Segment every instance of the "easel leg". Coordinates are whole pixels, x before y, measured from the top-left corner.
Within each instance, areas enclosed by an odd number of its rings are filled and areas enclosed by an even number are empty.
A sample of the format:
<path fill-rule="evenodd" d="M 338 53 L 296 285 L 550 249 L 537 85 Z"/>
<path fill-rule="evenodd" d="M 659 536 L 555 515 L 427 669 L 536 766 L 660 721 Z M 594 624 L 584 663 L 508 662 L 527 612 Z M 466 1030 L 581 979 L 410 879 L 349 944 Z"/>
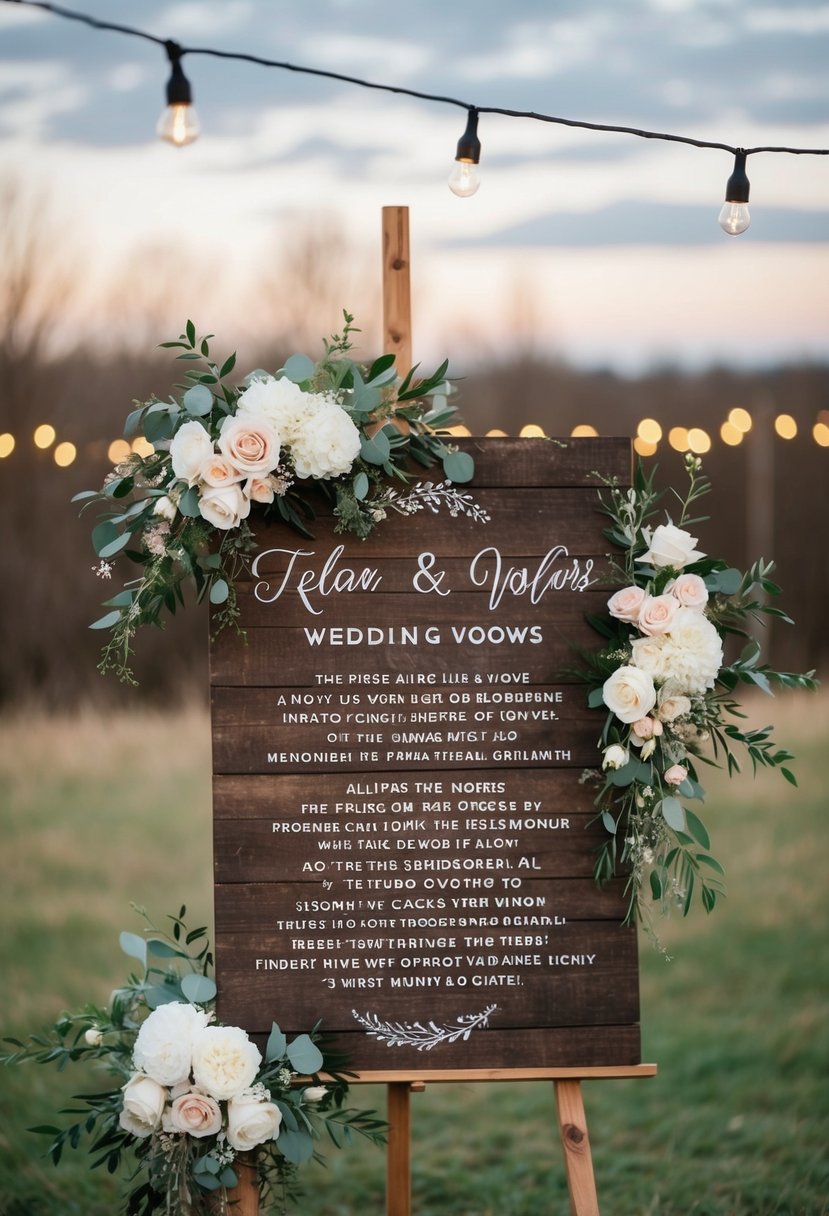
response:
<path fill-rule="evenodd" d="M 387 1085 L 387 1117 L 389 1125 L 389 1135 L 387 1149 L 387 1216 L 411 1216 L 411 1131 L 410 1086 L 408 1082 L 401 1083 L 395 1082 Z"/>
<path fill-rule="evenodd" d="M 554 1081 L 559 1127 L 564 1151 L 566 1174 L 570 1199 L 571 1216 L 600 1216 L 580 1081 L 567 1079 Z"/>
<path fill-rule="evenodd" d="M 260 1211 L 259 1196 L 259 1180 L 255 1152 L 240 1154 L 237 1158 L 234 1167 L 239 1181 L 237 1186 L 228 1192 L 228 1199 L 234 1216 L 258 1216 Z"/>

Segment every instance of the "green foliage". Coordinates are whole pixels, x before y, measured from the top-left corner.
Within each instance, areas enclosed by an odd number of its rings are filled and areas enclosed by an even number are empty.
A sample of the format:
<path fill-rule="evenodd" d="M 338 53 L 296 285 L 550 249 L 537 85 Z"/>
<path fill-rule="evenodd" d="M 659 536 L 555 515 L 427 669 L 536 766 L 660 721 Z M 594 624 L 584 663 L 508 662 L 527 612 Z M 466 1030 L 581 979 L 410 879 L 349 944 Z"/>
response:
<path fill-rule="evenodd" d="M 125 436 L 142 437 L 152 447 L 148 455 L 131 454 L 108 475 L 100 491 L 83 491 L 72 500 L 100 511 L 91 535 L 102 578 L 112 577 L 111 560 L 121 555 L 139 567 L 139 575 L 125 585 L 124 599 L 109 601 L 112 610 L 90 627 L 111 632 L 99 665 L 101 672 L 114 671 L 124 682 L 133 683 L 131 663 L 135 634 L 144 625 L 159 626 L 185 604 L 185 588 L 214 605 L 216 632 L 228 626 L 239 631 L 235 583 L 248 569 L 256 544 L 248 518 L 277 519 L 307 538 L 315 512 L 308 497 L 315 491 L 334 503 L 335 529 L 364 538 L 390 513 L 410 514 L 423 508 L 486 517 L 469 496 L 453 488 L 472 479 L 475 461 L 443 438 L 441 431 L 453 420 L 454 408 L 448 404 L 447 364 L 419 379 L 412 368 L 400 380 L 391 355 L 383 355 L 366 370 L 350 357 L 353 317 L 345 311 L 343 331 L 324 342 L 324 354 L 317 363 L 305 354 L 293 354 L 273 376 L 258 369 L 240 383 L 228 381 L 236 366 L 236 355 L 213 361 L 209 335 L 199 337 L 191 320 L 177 339 L 160 344 L 187 365 L 179 400 L 138 402 L 126 419 Z M 254 411 L 254 421 L 272 434 L 265 468 L 250 473 L 243 457 L 222 447 L 222 428 L 238 411 L 241 397 L 253 384 L 292 384 L 295 418 L 283 435 L 270 415 Z M 333 426 L 337 436 L 342 428 L 360 445 L 358 455 L 338 458 L 314 476 L 299 476 L 296 445 L 315 441 L 319 429 Z M 175 444 L 184 426 L 193 443 L 202 435 L 199 460 L 184 475 Z M 445 483 L 412 483 L 411 466 L 442 467 Z M 344 411 L 337 426 L 326 412 L 334 404 Z M 405 494 L 390 483 L 410 487 Z"/>

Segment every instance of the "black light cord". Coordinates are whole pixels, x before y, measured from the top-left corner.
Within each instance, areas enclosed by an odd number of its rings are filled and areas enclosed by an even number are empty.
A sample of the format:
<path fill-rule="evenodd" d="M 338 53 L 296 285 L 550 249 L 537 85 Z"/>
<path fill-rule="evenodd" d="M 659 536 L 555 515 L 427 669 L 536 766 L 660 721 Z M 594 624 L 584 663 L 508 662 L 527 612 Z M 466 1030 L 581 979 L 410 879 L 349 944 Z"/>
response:
<path fill-rule="evenodd" d="M 559 117 L 537 112 L 478 105 L 456 98 L 372 81 L 336 72 L 270 59 L 247 53 L 227 51 L 215 48 L 177 46 L 179 55 L 200 55 L 241 62 L 339 81 L 365 88 L 458 107 L 466 110 L 531 120 L 586 130 L 633 135 L 640 138 L 673 142 L 705 149 L 718 149 L 732 154 L 783 153 L 798 155 L 829 155 L 829 149 L 780 146 L 759 146 L 751 148 L 740 148 L 724 143 L 612 124 L 604 124 Z M 56 16 L 82 23 L 92 28 L 144 39 L 166 49 L 170 41 L 133 27 L 111 22 L 44 0 L 3 0 L 3 2 L 46 11 Z"/>

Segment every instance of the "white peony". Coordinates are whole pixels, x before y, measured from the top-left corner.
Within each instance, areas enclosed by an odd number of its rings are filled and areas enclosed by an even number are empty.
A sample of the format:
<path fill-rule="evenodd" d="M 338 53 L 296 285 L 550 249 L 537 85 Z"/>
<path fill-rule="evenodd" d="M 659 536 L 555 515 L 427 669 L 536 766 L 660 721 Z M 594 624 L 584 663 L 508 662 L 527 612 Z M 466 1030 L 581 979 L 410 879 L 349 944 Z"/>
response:
<path fill-rule="evenodd" d="M 646 716 L 656 703 L 656 690 L 650 675 L 634 666 L 623 666 L 616 670 L 603 684 L 603 699 L 606 706 L 624 723 L 632 723 Z"/>
<path fill-rule="evenodd" d="M 706 555 L 695 549 L 697 540 L 686 531 L 670 523 L 657 526 L 654 530 L 647 528 L 643 529 L 643 536 L 650 549 L 639 559 L 658 568 L 669 567 L 681 569 L 686 565 L 701 559 Z"/>
<path fill-rule="evenodd" d="M 236 418 L 264 420 L 273 427 L 285 443 L 289 443 L 293 437 L 298 417 L 304 408 L 309 396 L 288 378 L 266 377 L 253 379 L 248 387 L 237 397 Z"/>
<path fill-rule="evenodd" d="M 123 1107 L 119 1117 L 119 1125 L 133 1135 L 142 1138 L 149 1136 L 161 1123 L 167 1099 L 167 1091 L 163 1086 L 150 1077 L 141 1073 L 135 1073 L 123 1088 Z"/>
<path fill-rule="evenodd" d="M 308 395 L 308 401 L 291 442 L 291 452 L 297 476 L 301 478 L 332 478 L 349 471 L 360 452 L 361 440 L 360 433 L 350 417 L 333 399 Z"/>
<path fill-rule="evenodd" d="M 277 1138 L 281 1121 L 281 1112 L 274 1103 L 260 1100 L 252 1095 L 242 1095 L 231 1100 L 228 1104 L 228 1116 L 227 1139 L 236 1151 L 245 1151 L 265 1142 Z"/>
<path fill-rule="evenodd" d="M 170 452 L 172 467 L 176 477 L 187 482 L 190 487 L 198 483 L 202 466 L 213 454 L 213 443 L 205 427 L 199 421 L 191 420 L 183 424 L 177 431 L 170 444 Z"/>
<path fill-rule="evenodd" d="M 225 531 L 237 526 L 241 520 L 250 514 L 250 500 L 243 493 L 238 482 L 229 485 L 217 487 L 209 487 L 203 491 L 199 499 L 199 509 L 202 517 L 215 527 Z"/>
<path fill-rule="evenodd" d="M 648 674 L 653 681 L 660 682 L 668 677 L 668 640 L 665 634 L 656 636 L 647 636 L 634 640 L 631 647 L 633 665 Z"/>
<path fill-rule="evenodd" d="M 217 1100 L 233 1098 L 251 1085 L 255 1078 L 261 1062 L 261 1053 L 245 1032 L 239 1027 L 209 1026 L 202 1030 L 195 1036 L 193 1044 L 193 1076 L 196 1085 Z"/>
<path fill-rule="evenodd" d="M 192 1042 L 194 1034 L 208 1024 L 208 1014 L 192 1005 L 174 1002 L 162 1005 L 150 1013 L 139 1030 L 133 1050 L 133 1061 L 135 1068 L 146 1074 L 161 1085 L 172 1086 L 190 1077 Z"/>
<path fill-rule="evenodd" d="M 269 473 L 279 464 L 280 436 L 275 427 L 267 420 L 251 415 L 229 417 L 222 422 L 218 443 L 219 450 L 237 472 L 247 477 L 259 477 Z"/>
<path fill-rule="evenodd" d="M 686 695 L 703 692 L 713 687 L 723 661 L 722 641 L 715 627 L 703 613 L 693 608 L 680 607 L 675 616 L 668 639 L 666 663 L 670 678 L 676 691 Z"/>

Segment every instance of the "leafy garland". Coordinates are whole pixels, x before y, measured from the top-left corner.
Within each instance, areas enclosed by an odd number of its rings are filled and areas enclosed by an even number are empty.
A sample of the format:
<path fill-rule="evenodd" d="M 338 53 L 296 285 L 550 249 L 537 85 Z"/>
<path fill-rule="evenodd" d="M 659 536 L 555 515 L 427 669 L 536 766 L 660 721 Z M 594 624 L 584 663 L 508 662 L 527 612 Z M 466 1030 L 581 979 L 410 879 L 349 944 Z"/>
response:
<path fill-rule="evenodd" d="M 323 1131 L 338 1149 L 359 1133 L 377 1145 L 385 1142 L 386 1124 L 372 1112 L 345 1107 L 348 1089 L 343 1056 L 320 1049 L 319 1025 L 289 1041 L 274 1022 L 263 1057 L 241 1029 L 215 1024 L 213 1009 L 216 987 L 211 975 L 212 957 L 205 927 L 187 931 L 184 907 L 169 918 L 171 932 L 159 931 L 138 908 L 147 923 L 145 934 L 121 933 L 121 950 L 141 963 L 142 971 L 112 993 L 108 1010 L 89 1004 L 74 1013 L 63 1013 L 49 1033 L 32 1035 L 27 1042 L 5 1039 L 15 1050 L 0 1057 L 4 1064 L 39 1063 L 63 1068 L 75 1062 L 104 1068 L 116 1085 L 74 1096 L 72 1108 L 59 1112 L 76 1118 L 63 1128 L 47 1124 L 30 1129 L 49 1138 L 48 1154 L 57 1166 L 65 1149 L 87 1143 L 93 1169 L 104 1166 L 111 1175 L 125 1169 L 131 1182 L 139 1179 L 125 1196 L 125 1216 L 149 1216 L 159 1210 L 174 1216 L 211 1216 L 227 1211 L 227 1190 L 238 1185 L 238 1161 L 252 1162 L 258 1173 L 261 1197 L 283 1213 L 298 1196 L 298 1168 L 311 1159 L 322 1161 L 317 1147 Z"/>
<path fill-rule="evenodd" d="M 335 530 L 365 538 L 389 515 L 441 510 L 486 521 L 487 515 L 468 494 L 457 489 L 474 476 L 474 459 L 446 440 L 445 431 L 456 412 L 448 400 L 447 361 L 425 378 L 417 379 L 413 368 L 400 378 L 389 353 L 365 368 L 349 357 L 354 317 L 345 311 L 343 331 L 324 341 L 324 355 L 316 362 L 304 354 L 293 354 L 274 375 L 258 369 L 248 374 L 240 386 L 228 381 L 236 366 L 235 353 L 220 363 L 211 358 L 210 335 L 199 337 L 191 320 L 177 340 L 160 344 L 188 364 L 178 400 L 138 402 L 125 421 L 125 438 L 143 437 L 151 447 L 149 455 L 130 454 L 108 474 L 100 491 L 83 491 L 72 500 L 99 509 L 91 540 L 99 560 L 94 572 L 104 579 L 112 578 L 112 560 L 121 553 L 140 567 L 142 573 L 104 603 L 109 611 L 90 628 L 111 631 L 98 668 L 134 685 L 131 665 L 135 635 L 142 625 L 163 625 L 164 615 L 184 605 L 184 587 L 192 582 L 197 602 L 206 598 L 217 607 L 216 628 L 239 627 L 235 583 L 246 571 L 257 544 L 249 522 L 252 507 L 307 536 L 316 513 L 308 491 L 319 491 L 336 518 Z M 444 480 L 412 483 L 412 464 L 431 469 L 439 462 Z"/>
<path fill-rule="evenodd" d="M 595 802 L 608 836 L 597 856 L 594 876 L 601 886 L 621 868 L 628 873 L 626 923 L 639 921 L 652 928 L 647 891 L 663 913 L 678 904 L 687 915 L 697 891 L 705 910 L 710 912 L 723 892 L 723 865 L 710 853 L 710 837 L 702 818 L 685 803 L 705 799 L 697 766 L 725 764 L 729 777 L 741 772 L 734 745 L 744 748 L 753 770 L 778 767 L 786 780 L 796 786 L 796 778 L 787 766 L 793 754 L 773 744 L 770 727 L 754 729 L 739 724 L 745 716 L 733 694 L 740 683 L 770 694 L 773 687 L 815 689 L 814 671 L 803 674 L 776 671 L 761 661 L 761 646 L 746 627 L 769 616 L 792 624 L 787 614 L 765 601 L 781 592 L 771 578 L 774 563 L 758 560 L 745 574 L 696 550 L 697 539 L 686 531 L 708 517 L 691 517 L 692 506 L 711 489 L 698 457 L 686 455 L 688 486 L 684 496 L 672 490 L 679 504 L 675 520 L 652 526 L 664 493 L 654 487 L 655 470 L 646 476 L 640 464 L 628 491 L 601 476 L 600 509 L 611 521 L 604 534 L 623 554 L 611 558 L 611 581 L 621 588 L 609 598 L 607 612 L 586 618 L 605 641 L 598 652 L 581 651 L 582 677 L 590 686 L 588 705 L 608 710 L 599 742 L 602 752 L 602 774 L 589 770 L 583 779 L 601 784 Z M 723 645 L 729 637 L 745 639 L 740 653 L 725 663 Z"/>

